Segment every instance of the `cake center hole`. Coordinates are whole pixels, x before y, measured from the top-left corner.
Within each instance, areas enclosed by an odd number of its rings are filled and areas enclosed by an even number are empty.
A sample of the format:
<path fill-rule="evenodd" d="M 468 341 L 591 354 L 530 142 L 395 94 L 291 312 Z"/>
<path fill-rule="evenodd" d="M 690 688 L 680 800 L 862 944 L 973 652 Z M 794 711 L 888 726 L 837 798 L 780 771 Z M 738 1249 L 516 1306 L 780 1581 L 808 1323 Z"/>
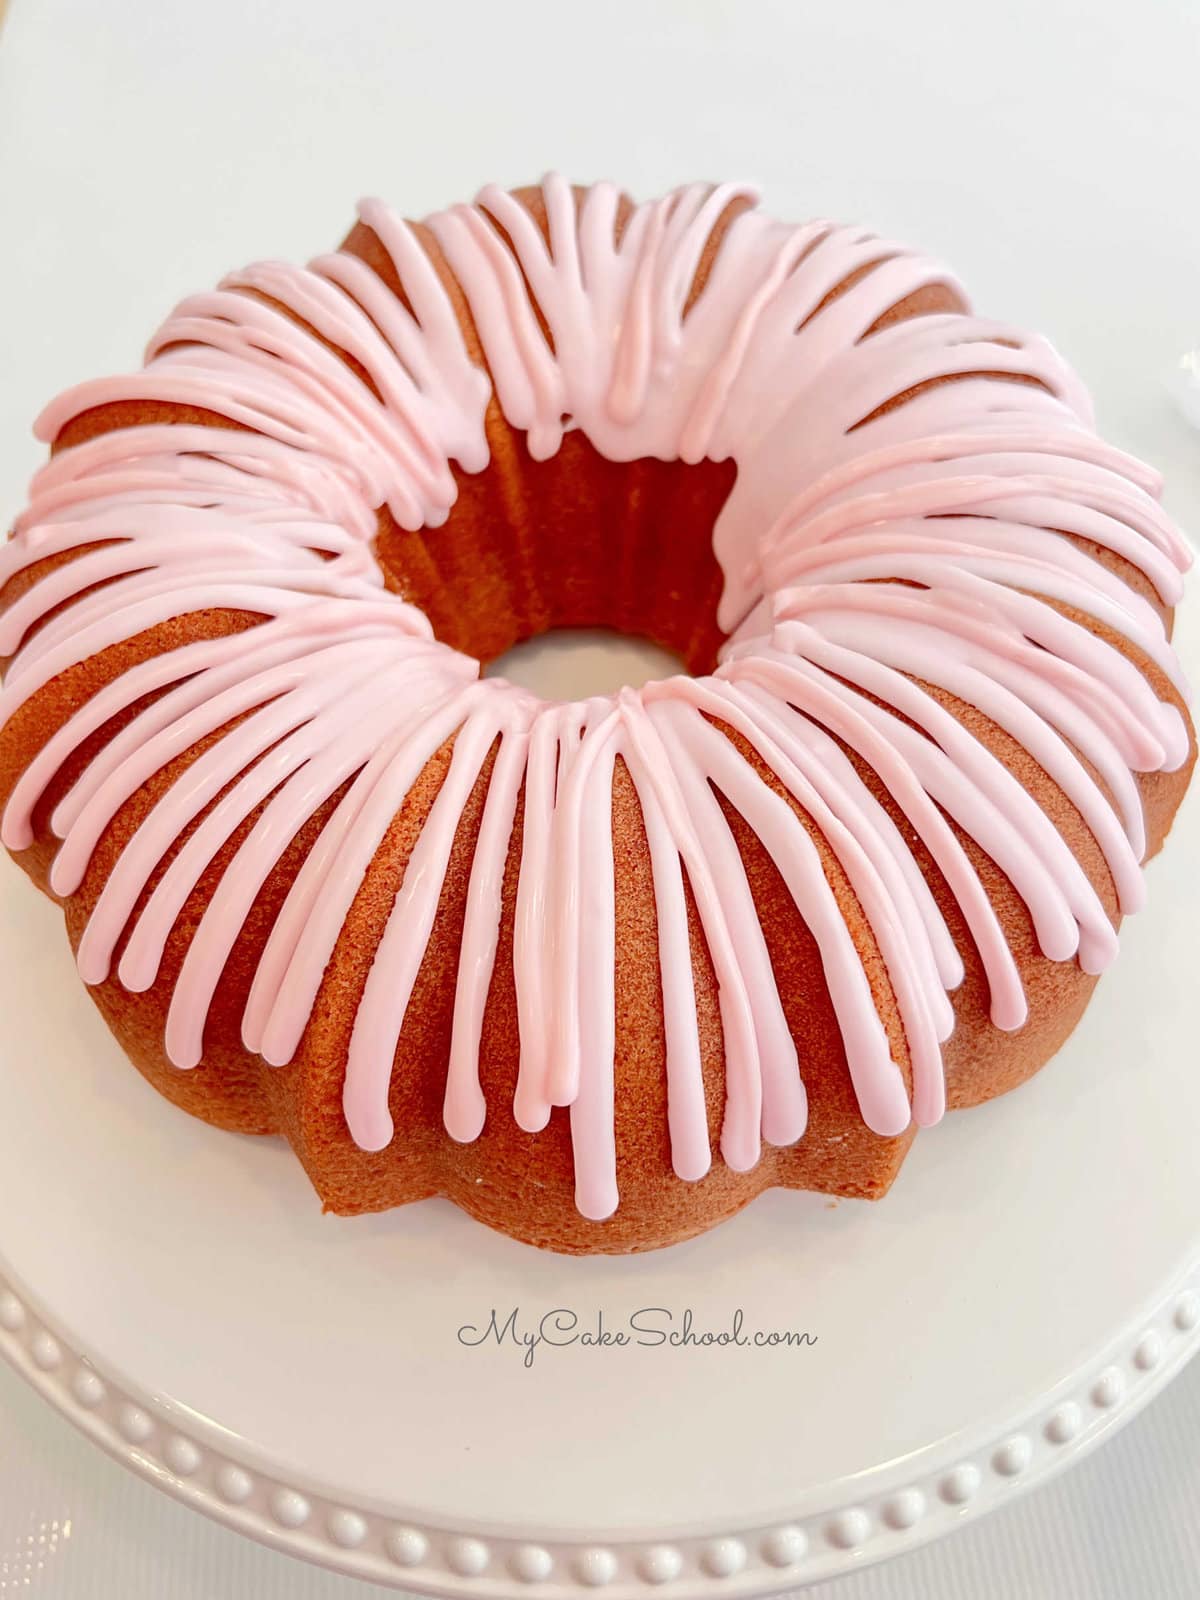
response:
<path fill-rule="evenodd" d="M 647 682 L 680 673 L 686 669 L 679 656 L 650 640 L 599 628 L 562 628 L 521 642 L 486 664 L 485 676 L 502 677 L 548 700 L 576 700 L 615 693 L 623 687 L 639 688 Z"/>
<path fill-rule="evenodd" d="M 459 495 L 441 527 L 405 532 L 381 509 L 375 549 L 389 586 L 423 610 L 439 640 L 482 661 L 486 669 L 554 699 L 576 699 L 684 671 L 696 675 L 712 670 L 723 636 L 715 620 L 724 578 L 713 552 L 713 528 L 733 485 L 737 469 L 732 461 L 689 464 L 648 458 L 616 463 L 601 456 L 581 432 L 573 431 L 550 460 L 534 461 L 519 434 L 495 437 L 489 467 L 475 475 L 453 469 Z"/>

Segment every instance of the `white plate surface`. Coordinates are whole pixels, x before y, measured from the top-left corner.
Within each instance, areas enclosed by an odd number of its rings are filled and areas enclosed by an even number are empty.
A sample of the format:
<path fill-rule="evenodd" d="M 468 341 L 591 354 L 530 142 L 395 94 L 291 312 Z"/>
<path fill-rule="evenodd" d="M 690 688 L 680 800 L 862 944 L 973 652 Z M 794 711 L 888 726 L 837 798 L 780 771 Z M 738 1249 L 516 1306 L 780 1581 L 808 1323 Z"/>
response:
<path fill-rule="evenodd" d="M 1190 1350 L 1197 1308 L 1191 1282 L 1200 1257 L 1200 1076 L 1195 1070 L 1192 936 L 1200 868 L 1200 808 L 1193 794 L 1151 879 L 1150 909 L 1124 928 L 1121 957 L 1065 1051 L 1023 1090 L 922 1133 L 890 1197 L 878 1206 L 775 1192 L 705 1238 L 645 1258 L 569 1260 L 496 1237 L 439 1200 L 373 1219 L 324 1218 L 286 1146 L 211 1131 L 163 1103 L 122 1059 L 73 975 L 57 912 L 7 869 L 0 894 L 0 1104 L 0 1250 L 14 1300 L 4 1302 L 7 1351 L 107 1444 L 210 1511 L 300 1553 L 399 1583 L 452 1591 L 529 1581 L 641 1588 L 648 1572 L 686 1586 L 764 1590 L 901 1548 L 1051 1470 L 1135 1408 Z M 721 1332 L 741 1313 L 745 1330 L 805 1332 L 813 1342 L 773 1348 L 639 1342 L 523 1348 L 459 1337 L 515 1310 L 525 1331 L 559 1308 L 583 1330 L 645 1328 Z M 88 1379 L 78 1391 L 73 1354 L 84 1354 L 111 1387 L 100 1406 Z"/>

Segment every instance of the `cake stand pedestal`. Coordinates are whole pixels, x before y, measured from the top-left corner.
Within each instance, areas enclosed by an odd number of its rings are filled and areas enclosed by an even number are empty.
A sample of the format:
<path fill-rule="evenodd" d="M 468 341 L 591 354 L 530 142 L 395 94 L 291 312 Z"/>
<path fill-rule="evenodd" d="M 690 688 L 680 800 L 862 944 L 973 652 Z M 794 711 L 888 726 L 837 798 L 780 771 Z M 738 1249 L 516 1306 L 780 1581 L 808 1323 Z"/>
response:
<path fill-rule="evenodd" d="M 889 1199 L 878 1207 L 775 1191 L 705 1238 L 641 1258 L 567 1260 L 492 1235 L 440 1200 L 354 1221 L 324 1217 L 287 1148 L 210 1130 L 161 1101 L 125 1062 L 72 973 L 57 911 L 6 869 L 0 890 L 0 1352 L 93 1440 L 168 1492 L 244 1533 L 353 1575 L 440 1595 L 643 1593 L 750 1595 L 793 1587 L 914 1547 L 1071 1463 L 1138 1410 L 1200 1344 L 1200 1074 L 1195 1069 L 1195 907 L 1200 875 L 1200 796 L 1193 792 L 1150 879 L 1150 910 L 1125 926 L 1121 958 L 1062 1055 L 1019 1092 L 922 1133 Z"/>

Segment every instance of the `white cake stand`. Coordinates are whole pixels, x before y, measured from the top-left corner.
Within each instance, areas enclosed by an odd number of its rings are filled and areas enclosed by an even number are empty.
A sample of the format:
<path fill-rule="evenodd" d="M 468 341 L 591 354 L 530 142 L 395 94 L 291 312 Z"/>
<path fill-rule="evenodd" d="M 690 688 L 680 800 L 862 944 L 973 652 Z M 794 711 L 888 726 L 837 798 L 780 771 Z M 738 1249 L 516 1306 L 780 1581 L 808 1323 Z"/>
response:
<path fill-rule="evenodd" d="M 640 1259 L 558 1259 L 491 1234 L 440 1201 L 353 1222 L 324 1217 L 287 1148 L 212 1131 L 163 1103 L 124 1061 L 73 975 L 57 912 L 6 869 L 0 895 L 0 1351 L 61 1411 L 112 1454 L 188 1504 L 279 1548 L 364 1578 L 441 1595 L 643 1593 L 750 1595 L 796 1586 L 911 1548 L 1052 1474 L 1127 1421 L 1192 1353 L 1200 1339 L 1200 1079 L 1195 1041 L 1195 916 L 1200 877 L 1200 796 L 1193 794 L 1150 878 L 1150 909 L 1122 932 L 1123 955 L 1062 1056 L 1023 1090 L 922 1134 L 888 1201 L 878 1207 L 775 1192 L 706 1238 Z M 535 1348 L 464 1342 L 494 1311 L 530 1331 L 555 1308 L 576 1317 L 575 1333 L 642 1328 L 696 1335 L 730 1330 L 806 1333 L 813 1342 L 779 1346 L 566 1343 Z"/>

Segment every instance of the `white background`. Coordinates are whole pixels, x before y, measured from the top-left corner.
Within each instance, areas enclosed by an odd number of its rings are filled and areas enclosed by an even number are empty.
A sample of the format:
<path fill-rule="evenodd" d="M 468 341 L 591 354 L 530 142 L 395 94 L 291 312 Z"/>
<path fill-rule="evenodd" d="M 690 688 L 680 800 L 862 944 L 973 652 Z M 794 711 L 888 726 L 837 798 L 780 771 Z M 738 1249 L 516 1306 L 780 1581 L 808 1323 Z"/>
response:
<path fill-rule="evenodd" d="M 380 192 L 413 215 L 470 194 L 486 179 L 526 182 L 553 165 L 579 181 L 609 174 L 642 195 L 694 176 L 754 176 L 780 214 L 861 218 L 950 259 L 983 309 L 1048 331 L 1096 394 L 1102 432 L 1165 470 L 1170 508 L 1194 529 L 1200 519 L 1200 443 L 1169 410 L 1162 381 L 1175 356 L 1200 337 L 1200 222 L 1194 94 L 1200 79 L 1200 19 L 1188 0 L 1011 3 L 721 4 L 368 4 L 363 0 L 158 1 L 14 0 L 0 43 L 0 505 L 15 507 L 40 452 L 27 433 L 33 412 L 67 382 L 134 363 L 144 338 L 176 299 L 236 263 L 269 253 L 303 259 L 341 235 L 357 193 Z M 894 1569 L 841 1583 L 836 1595 L 1191 1596 L 1197 1593 L 1200 1375 L 1193 1372 L 1101 1457 L 1030 1501 Z M 209 1529 L 91 1455 L 5 1373 L 0 1375 L 0 1589 L 60 1596 L 336 1596 L 357 1592 Z M 25 1550 L 58 1550 L 26 1572 Z"/>

